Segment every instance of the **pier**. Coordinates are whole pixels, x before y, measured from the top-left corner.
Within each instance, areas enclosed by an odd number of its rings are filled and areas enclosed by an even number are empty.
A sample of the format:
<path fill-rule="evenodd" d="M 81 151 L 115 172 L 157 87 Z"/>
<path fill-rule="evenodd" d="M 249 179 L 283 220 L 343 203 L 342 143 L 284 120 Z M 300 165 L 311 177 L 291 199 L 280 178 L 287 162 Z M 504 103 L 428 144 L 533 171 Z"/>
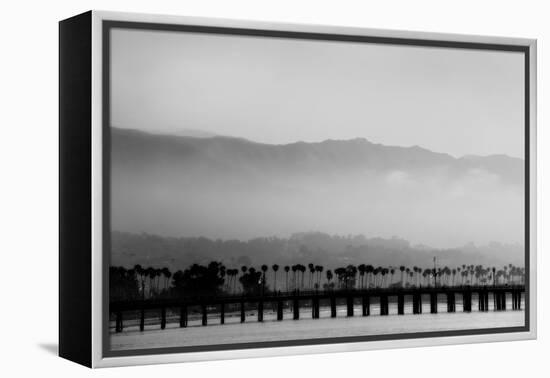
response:
<path fill-rule="evenodd" d="M 507 294 L 511 297 L 511 311 L 521 310 L 522 296 L 525 292 L 524 285 L 504 285 L 502 286 L 465 286 L 443 287 L 379 288 L 347 290 L 307 291 L 280 292 L 254 296 L 232 295 L 228 296 L 200 297 L 173 299 L 158 299 L 112 302 L 109 306 L 109 312 L 115 316 L 115 332 L 122 332 L 124 328 L 124 313 L 132 311 L 139 314 L 139 327 L 142 332 L 145 327 L 145 311 L 158 310 L 158 324 L 160 329 L 165 329 L 167 321 L 167 309 L 179 309 L 179 326 L 183 328 L 188 326 L 189 307 L 200 308 L 202 326 L 208 326 L 208 309 L 219 316 L 219 324 L 225 324 L 226 311 L 229 307 L 238 308 L 241 323 L 246 322 L 246 305 L 256 305 L 258 322 L 263 322 L 265 309 L 268 305 L 275 310 L 277 321 L 282 321 L 285 305 L 291 308 L 293 320 L 300 320 L 300 310 L 310 310 L 312 319 L 319 319 L 321 302 L 326 303 L 330 309 L 330 317 L 337 318 L 337 304 L 344 304 L 347 317 L 357 316 L 353 307 L 359 303 L 362 309 L 360 316 L 369 317 L 372 313 L 371 308 L 372 298 L 378 298 L 380 305 L 380 316 L 389 316 L 389 302 L 397 302 L 397 316 L 405 315 L 405 303 L 412 303 L 412 314 L 417 315 L 428 312 L 434 314 L 438 313 L 438 303 L 446 302 L 446 312 L 451 313 L 456 312 L 457 298 L 461 298 L 463 312 L 472 312 L 472 303 L 477 304 L 478 311 L 483 312 L 489 311 L 489 298 L 492 298 L 494 311 L 507 311 Z"/>

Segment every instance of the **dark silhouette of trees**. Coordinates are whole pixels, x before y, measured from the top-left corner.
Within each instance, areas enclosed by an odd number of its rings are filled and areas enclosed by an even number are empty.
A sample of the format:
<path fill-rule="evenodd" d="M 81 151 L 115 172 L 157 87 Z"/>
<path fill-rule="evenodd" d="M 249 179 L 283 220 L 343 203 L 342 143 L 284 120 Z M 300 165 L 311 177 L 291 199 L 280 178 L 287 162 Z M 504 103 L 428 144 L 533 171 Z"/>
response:
<path fill-rule="evenodd" d="M 328 289 L 332 289 L 333 287 L 332 278 L 333 280 L 333 274 L 331 270 L 327 270 L 326 273 L 327 283 L 327 287 Z"/>
<path fill-rule="evenodd" d="M 326 290 L 340 289 L 344 290 L 397 287 L 417 287 L 437 285 L 443 287 L 463 285 L 516 285 L 523 284 L 525 279 L 525 268 L 508 264 L 501 267 L 485 267 L 481 265 L 464 265 L 453 268 L 448 266 L 428 268 L 399 266 L 399 268 L 360 264 L 324 270 L 323 266 L 310 264 L 306 266 L 301 264 L 285 265 L 286 291 L 315 290 L 322 288 Z M 109 287 L 111 300 L 128 300 L 179 297 L 200 297 L 235 294 L 240 291 L 245 295 L 259 295 L 268 292 L 266 277 L 270 267 L 265 264 L 257 268 L 244 266 L 228 269 L 220 262 L 213 261 L 206 265 L 194 264 L 183 270 L 179 270 L 172 274 L 168 268 L 142 267 L 139 263 L 128 269 L 121 267 L 109 267 Z M 271 267 L 273 274 L 273 292 L 277 293 L 278 272 L 281 266 L 274 263 Z M 394 282 L 394 276 L 398 268 L 401 273 L 401 281 Z M 308 282 L 304 285 L 306 270 L 308 274 Z M 237 282 L 242 286 L 239 290 Z"/>
<path fill-rule="evenodd" d="M 347 290 L 350 289 L 355 288 L 356 282 L 356 277 L 358 270 L 355 266 L 350 264 L 346 268 L 341 267 L 334 270 L 339 282 L 339 287 Z"/>
<path fill-rule="evenodd" d="M 221 275 L 221 270 L 222 264 L 218 262 L 211 262 L 206 266 L 197 264 L 193 264 L 190 268 L 186 269 L 180 274 L 174 274 L 173 281 L 174 291 L 178 293 L 182 293 L 187 296 L 197 297 L 206 296 L 213 296 L 220 293 L 220 286 L 224 284 L 224 279 Z"/>
<path fill-rule="evenodd" d="M 226 285 L 226 290 L 230 293 L 235 293 L 236 289 L 235 288 L 236 279 L 235 279 L 238 274 L 239 270 L 237 269 L 226 269 L 226 275 L 228 278 Z"/>
<path fill-rule="evenodd" d="M 262 278 L 262 272 L 255 269 L 255 268 L 251 267 L 250 269 L 239 278 L 239 280 L 243 288 L 243 293 L 246 295 L 261 295 L 265 287 Z"/>
<path fill-rule="evenodd" d="M 110 267 L 109 272 L 109 288 L 111 300 L 134 300 L 140 298 L 140 292 L 135 269 L 126 270 L 124 267 Z"/>

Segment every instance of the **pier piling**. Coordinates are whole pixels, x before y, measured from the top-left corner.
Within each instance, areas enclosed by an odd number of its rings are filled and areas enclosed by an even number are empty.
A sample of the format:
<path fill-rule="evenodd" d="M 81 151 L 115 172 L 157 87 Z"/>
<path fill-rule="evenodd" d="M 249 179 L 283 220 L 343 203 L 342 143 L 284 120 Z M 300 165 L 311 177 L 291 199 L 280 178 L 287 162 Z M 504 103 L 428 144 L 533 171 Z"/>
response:
<path fill-rule="evenodd" d="M 345 304 L 347 317 L 354 316 L 355 297 L 360 298 L 362 309 L 362 316 L 371 316 L 370 307 L 371 297 L 380 298 L 380 315 L 384 316 L 389 315 L 389 299 L 396 300 L 397 315 L 405 315 L 406 301 L 412 301 L 412 314 L 421 314 L 423 302 L 429 296 L 431 314 L 438 314 L 438 293 L 446 296 L 447 313 L 456 312 L 457 294 L 462 295 L 462 307 L 464 312 L 472 312 L 472 301 L 476 302 L 480 313 L 489 311 L 489 296 L 493 297 L 494 311 L 506 311 L 508 307 L 515 311 L 521 310 L 521 302 L 525 288 L 520 285 L 498 285 L 488 286 L 479 285 L 451 287 L 447 286 L 435 287 L 379 288 L 335 291 L 334 290 L 279 293 L 273 294 L 269 293 L 256 296 L 241 295 L 175 299 L 171 301 L 165 299 L 157 300 L 153 299 L 115 302 L 110 303 L 110 314 L 114 317 L 115 323 L 114 332 L 119 333 L 124 331 L 123 316 L 130 316 L 136 321 L 140 331 L 144 331 L 146 311 L 156 315 L 153 319 L 149 319 L 148 323 L 156 323 L 160 329 L 166 329 L 168 320 L 167 309 L 179 310 L 179 327 L 188 327 L 188 310 L 191 305 L 193 309 L 199 309 L 202 325 L 206 326 L 208 322 L 208 306 L 215 310 L 210 317 L 219 316 L 221 324 L 225 324 L 226 311 L 236 311 L 240 304 L 240 320 L 243 324 L 246 319 L 246 303 L 257 304 L 257 316 L 259 323 L 264 320 L 264 309 L 266 301 L 276 313 L 277 321 L 283 321 L 285 307 L 289 306 L 295 320 L 300 319 L 300 301 L 311 305 L 311 319 L 319 319 L 321 302 L 330 307 L 330 317 L 337 318 L 337 304 Z M 507 303 L 508 292 L 511 298 L 510 307 Z"/>
<path fill-rule="evenodd" d="M 456 307 L 455 294 L 454 292 L 448 292 L 447 295 L 447 312 L 449 313 L 453 313 L 456 311 Z"/>
<path fill-rule="evenodd" d="M 204 304 L 201 305 L 202 315 L 202 325 L 205 326 L 207 325 L 207 306 Z"/>
<path fill-rule="evenodd" d="M 466 312 L 471 312 L 471 304 L 472 302 L 471 291 L 467 290 L 469 291 L 465 291 L 462 293 L 463 299 L 463 311 Z"/>
<path fill-rule="evenodd" d="M 140 311 L 140 331 L 144 331 L 145 315 L 145 309 L 142 307 Z"/>
<path fill-rule="evenodd" d="M 166 327 L 166 309 L 167 308 L 163 307 L 161 309 L 161 329 L 165 329 Z"/>
<path fill-rule="evenodd" d="M 388 297 L 386 294 L 382 294 L 380 297 L 380 315 L 385 316 L 389 315 Z"/>
<path fill-rule="evenodd" d="M 412 295 L 413 305 L 413 314 L 421 314 L 422 312 L 422 298 L 421 294 L 415 293 Z"/>
<path fill-rule="evenodd" d="M 437 299 L 437 294 L 436 292 L 432 292 L 431 294 L 430 292 L 430 313 L 435 314 L 438 312 L 437 305 L 438 297 Z"/>
<path fill-rule="evenodd" d="M 263 322 L 263 303 L 264 305 L 263 301 L 259 301 L 258 304 L 258 312 L 257 316 L 258 318 L 258 322 Z"/>
<path fill-rule="evenodd" d="M 118 332 L 122 332 L 123 328 L 122 312 L 120 311 L 119 310 L 116 314 L 115 327 L 115 332 L 120 333 Z"/>
<path fill-rule="evenodd" d="M 320 314 L 320 310 L 319 299 L 315 297 L 315 298 L 312 299 L 312 318 L 314 319 L 318 319 Z"/>
<path fill-rule="evenodd" d="M 517 310 L 521 310 L 521 298 L 522 294 L 521 291 L 516 291 L 517 304 L 516 309 Z"/>
<path fill-rule="evenodd" d="M 481 311 L 485 311 L 485 306 L 484 293 L 485 292 L 482 291 L 478 292 L 478 310 Z"/>
<path fill-rule="evenodd" d="M 506 292 L 504 291 L 499 291 L 494 293 L 496 305 L 495 307 L 495 311 L 505 311 L 506 309 Z"/>
<path fill-rule="evenodd" d="M 333 296 L 330 297 L 331 316 L 333 318 L 335 318 L 337 313 L 336 304 L 336 298 Z"/>
<path fill-rule="evenodd" d="M 489 292 L 485 290 L 483 290 L 478 293 L 478 305 L 479 311 L 486 312 L 489 310 L 489 305 L 488 307 L 489 299 Z"/>
<path fill-rule="evenodd" d="M 293 319 L 295 320 L 299 320 L 299 315 L 300 317 L 299 310 L 299 300 L 295 298 L 294 300 L 293 298 Z"/>
<path fill-rule="evenodd" d="M 365 316 L 370 316 L 370 298 L 368 295 L 364 295 L 362 298 L 362 315 Z"/>
<path fill-rule="evenodd" d="M 282 321 L 283 319 L 283 302 L 280 300 L 278 300 L 277 303 L 277 319 L 278 321 Z"/>
<path fill-rule="evenodd" d="M 398 294 L 397 298 L 398 304 L 398 315 L 404 315 L 404 306 L 405 298 L 403 294 Z"/>
<path fill-rule="evenodd" d="M 347 311 L 347 316 L 350 317 L 354 316 L 353 300 L 353 296 L 349 295 L 346 297 Z"/>
<path fill-rule="evenodd" d="M 180 327 L 182 328 L 187 327 L 187 315 L 188 317 L 187 310 L 187 305 L 182 305 L 180 308 Z"/>

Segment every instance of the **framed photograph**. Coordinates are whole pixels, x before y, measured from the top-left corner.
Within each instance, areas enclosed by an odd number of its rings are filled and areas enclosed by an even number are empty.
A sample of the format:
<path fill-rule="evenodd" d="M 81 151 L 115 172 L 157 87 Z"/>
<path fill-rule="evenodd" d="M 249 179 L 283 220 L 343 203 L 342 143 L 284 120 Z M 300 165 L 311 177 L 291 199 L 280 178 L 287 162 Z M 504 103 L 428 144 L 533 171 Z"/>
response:
<path fill-rule="evenodd" d="M 527 39 L 427 33 L 90 11 L 60 22 L 60 356 L 91 367 L 144 364 L 525 339 L 536 338 L 536 40 Z"/>

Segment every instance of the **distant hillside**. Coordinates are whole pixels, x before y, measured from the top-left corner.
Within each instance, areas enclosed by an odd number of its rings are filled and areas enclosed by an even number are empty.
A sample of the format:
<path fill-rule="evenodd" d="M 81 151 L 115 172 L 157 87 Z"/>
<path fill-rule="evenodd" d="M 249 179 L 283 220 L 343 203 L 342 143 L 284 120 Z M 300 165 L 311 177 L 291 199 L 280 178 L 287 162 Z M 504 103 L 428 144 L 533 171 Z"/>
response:
<path fill-rule="evenodd" d="M 202 138 L 183 136 L 156 135 L 124 129 L 112 129 L 112 223 L 115 230 L 179 236 L 202 236 L 227 239 L 246 239 L 268 235 L 288 236 L 299 230 L 321 231 L 331 234 L 364 234 L 388 237 L 397 235 L 415 243 L 424 243 L 438 247 L 452 247 L 469 243 L 484 244 L 494 241 L 510 243 L 523 242 L 523 160 L 502 155 L 484 157 L 474 156 L 458 158 L 417 147 L 398 147 L 375 144 L 363 139 L 309 143 L 300 142 L 284 145 L 266 145 L 242 139 L 218 136 Z"/>
<path fill-rule="evenodd" d="M 158 267 L 168 266 L 172 269 L 184 269 L 194 263 L 207 264 L 211 261 L 220 261 L 229 267 L 254 266 L 279 264 L 280 266 L 298 264 L 321 264 L 328 268 L 335 268 L 341 266 L 367 264 L 378 266 L 414 266 L 431 267 L 436 256 L 438 265 L 454 267 L 469 264 L 501 267 L 510 263 L 519 266 L 524 266 L 523 246 L 494 243 L 483 246 L 466 245 L 450 249 L 435 249 L 423 246 L 414 246 L 405 240 L 396 238 L 387 239 L 379 238 L 368 238 L 362 235 L 337 236 L 320 233 L 298 233 L 287 238 L 265 237 L 243 241 L 235 240 L 215 240 L 202 237 L 188 238 L 163 237 L 156 235 L 113 232 L 111 264 L 132 267 L 136 264 Z"/>

